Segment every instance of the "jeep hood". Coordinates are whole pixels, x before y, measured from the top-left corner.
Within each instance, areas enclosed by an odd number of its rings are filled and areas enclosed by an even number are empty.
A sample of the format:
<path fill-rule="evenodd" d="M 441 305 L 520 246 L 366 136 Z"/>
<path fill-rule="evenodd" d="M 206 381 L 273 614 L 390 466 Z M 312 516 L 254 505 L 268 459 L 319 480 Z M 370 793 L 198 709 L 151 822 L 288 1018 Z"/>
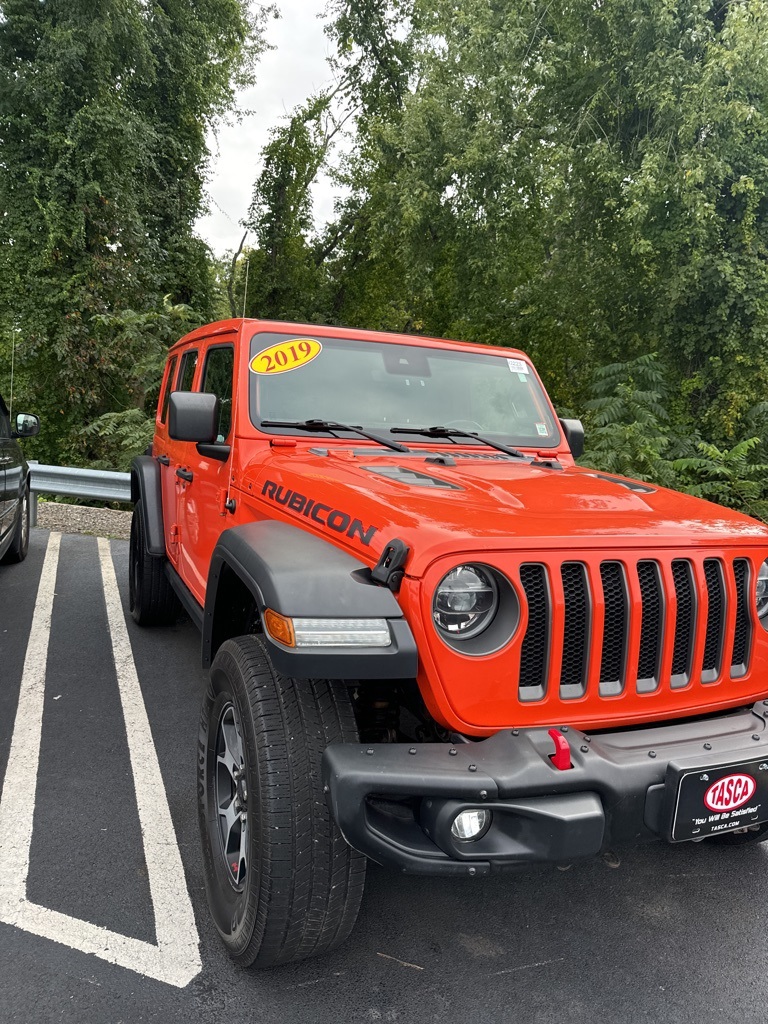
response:
<path fill-rule="evenodd" d="M 768 526 L 732 510 L 675 491 L 579 467 L 552 468 L 548 465 L 501 459 L 458 450 L 433 449 L 407 455 L 339 446 L 320 450 L 271 451 L 265 460 L 246 469 L 244 490 L 284 512 L 288 520 L 329 532 L 300 511 L 301 497 L 323 507 L 322 519 L 338 510 L 334 525 L 357 519 L 370 538 L 362 544 L 360 530 L 349 540 L 337 533 L 330 535 L 373 565 L 387 542 L 398 536 L 413 550 L 408 574 L 419 574 L 430 561 L 444 554 L 509 549 L 667 547 L 714 546 L 763 546 L 768 554 Z M 447 455 L 446 463 L 430 461 Z"/>

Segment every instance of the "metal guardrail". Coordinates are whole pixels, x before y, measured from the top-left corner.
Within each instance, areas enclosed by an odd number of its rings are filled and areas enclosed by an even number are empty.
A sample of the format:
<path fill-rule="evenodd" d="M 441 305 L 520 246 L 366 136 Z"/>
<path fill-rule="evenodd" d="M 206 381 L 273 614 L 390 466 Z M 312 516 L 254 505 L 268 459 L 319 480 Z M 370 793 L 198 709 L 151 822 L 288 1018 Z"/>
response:
<path fill-rule="evenodd" d="M 37 524 L 37 494 L 50 494 L 88 499 L 131 503 L 130 473 L 43 465 L 30 461 L 30 485 L 31 501 L 30 516 L 32 526 Z"/>

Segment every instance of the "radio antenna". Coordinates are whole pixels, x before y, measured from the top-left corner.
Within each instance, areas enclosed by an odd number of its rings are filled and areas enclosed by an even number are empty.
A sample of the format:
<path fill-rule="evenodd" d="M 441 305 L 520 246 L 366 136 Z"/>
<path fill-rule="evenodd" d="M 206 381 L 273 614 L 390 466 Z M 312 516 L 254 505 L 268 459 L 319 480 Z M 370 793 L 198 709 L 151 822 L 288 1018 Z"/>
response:
<path fill-rule="evenodd" d="M 243 302 L 242 317 L 245 318 L 246 306 L 248 284 L 249 270 L 249 257 L 246 257 L 246 272 L 245 281 Z"/>

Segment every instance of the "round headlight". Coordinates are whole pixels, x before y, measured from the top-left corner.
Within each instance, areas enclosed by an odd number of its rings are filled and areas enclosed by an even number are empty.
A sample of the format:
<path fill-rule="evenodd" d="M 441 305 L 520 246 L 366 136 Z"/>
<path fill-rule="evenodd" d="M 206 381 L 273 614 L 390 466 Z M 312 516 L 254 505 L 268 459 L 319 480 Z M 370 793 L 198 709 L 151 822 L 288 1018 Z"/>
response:
<path fill-rule="evenodd" d="M 757 576 L 755 597 L 757 614 L 760 619 L 764 618 L 768 613 L 768 559 L 762 563 Z"/>
<path fill-rule="evenodd" d="M 478 565 L 468 564 L 458 566 L 449 572 L 438 585 L 433 602 L 433 617 L 439 631 L 454 639 L 464 640 L 476 636 L 489 626 L 495 616 L 499 603 L 498 586 L 491 572 Z"/>

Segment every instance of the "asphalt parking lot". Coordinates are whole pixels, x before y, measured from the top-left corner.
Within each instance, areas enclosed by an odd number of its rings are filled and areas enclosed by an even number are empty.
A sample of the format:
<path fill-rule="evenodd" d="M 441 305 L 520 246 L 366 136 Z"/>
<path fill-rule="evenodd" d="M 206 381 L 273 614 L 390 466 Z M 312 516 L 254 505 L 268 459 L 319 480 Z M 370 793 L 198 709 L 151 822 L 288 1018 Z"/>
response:
<path fill-rule="evenodd" d="M 361 918 L 350 942 L 326 958 L 258 974 L 230 964 L 208 920 L 198 848 L 195 796 L 196 721 L 204 680 L 199 665 L 198 637 L 190 623 L 146 632 L 127 619 L 127 543 L 33 531 L 28 561 L 0 572 L 0 1022 L 167 1022 L 430 1021 L 458 1020 L 536 1022 L 765 1022 L 768 1002 L 768 913 L 764 904 L 768 847 L 722 848 L 713 843 L 647 846 L 562 870 L 546 867 L 514 875 L 457 882 L 395 875 L 371 865 Z"/>

